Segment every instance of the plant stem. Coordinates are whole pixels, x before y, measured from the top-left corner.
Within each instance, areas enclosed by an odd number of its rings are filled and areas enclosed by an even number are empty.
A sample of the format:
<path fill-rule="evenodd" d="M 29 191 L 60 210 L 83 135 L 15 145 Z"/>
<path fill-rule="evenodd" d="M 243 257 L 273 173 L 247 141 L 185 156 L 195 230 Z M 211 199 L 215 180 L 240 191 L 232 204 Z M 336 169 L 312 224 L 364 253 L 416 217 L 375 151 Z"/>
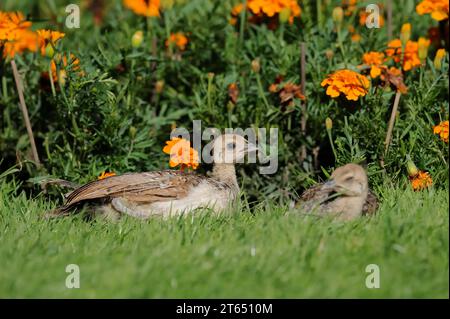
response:
<path fill-rule="evenodd" d="M 3 74 L 2 79 L 2 85 L 3 97 L 5 100 L 6 101 L 8 97 L 7 94 L 7 85 L 6 78 Z"/>
<path fill-rule="evenodd" d="M 260 77 L 259 73 L 256 73 L 256 79 L 257 81 L 259 94 L 264 103 L 268 110 L 270 108 L 269 104 L 265 96 Z"/>
<path fill-rule="evenodd" d="M 317 19 L 317 23 L 319 27 L 321 26 L 322 16 L 321 12 L 322 6 L 322 1 L 320 0 L 316 0 L 316 5 Z"/>
<path fill-rule="evenodd" d="M 327 130 L 327 134 L 329 139 L 333 154 L 334 154 L 335 160 L 336 162 L 337 160 L 337 155 L 334 144 L 332 137 L 332 135 L 331 130 Z"/>
<path fill-rule="evenodd" d="M 247 4 L 247 0 L 245 0 L 243 4 L 243 8 L 240 15 L 240 22 L 239 39 L 239 43 L 238 47 L 241 47 L 243 44 L 244 34 L 244 30 L 246 19 Z"/>
<path fill-rule="evenodd" d="M 305 93 L 306 81 L 306 44 L 305 42 L 301 42 L 300 46 L 301 52 L 300 64 L 301 91 L 302 95 L 306 97 Z M 302 136 L 305 137 L 306 135 L 307 109 L 306 111 L 306 101 L 301 101 L 302 114 L 301 119 L 300 127 Z M 301 161 L 303 161 L 306 157 L 306 146 L 304 143 L 301 147 Z"/>
<path fill-rule="evenodd" d="M 395 96 L 394 104 L 392 110 L 390 119 L 388 125 L 385 142 L 385 150 L 384 155 L 386 155 L 390 144 L 394 125 L 397 112 L 401 94 L 398 90 Z"/>
<path fill-rule="evenodd" d="M 49 64 L 49 77 L 52 93 L 53 97 L 56 97 L 56 93 L 54 84 L 52 71 L 51 66 L 51 61 Z"/>
<path fill-rule="evenodd" d="M 207 102 L 209 111 L 212 112 L 212 99 L 211 101 L 212 86 L 213 76 L 208 76 L 207 94 Z"/>
<path fill-rule="evenodd" d="M 338 42 L 341 53 L 342 54 L 345 66 L 347 69 L 347 62 L 346 53 L 343 44 L 341 32 L 341 27 L 339 24 L 337 27 L 337 32 Z"/>
<path fill-rule="evenodd" d="M 11 64 L 16 85 L 19 97 L 20 104 L 24 119 L 31 146 L 33 157 L 37 167 L 39 168 L 41 164 L 39 158 L 32 129 L 27 107 L 25 103 L 23 92 L 23 86 L 20 78 L 15 61 L 11 59 Z"/>
<path fill-rule="evenodd" d="M 386 0 L 387 2 L 386 8 L 387 10 L 387 32 L 388 40 L 391 40 L 392 38 L 392 1 L 390 0 Z"/>

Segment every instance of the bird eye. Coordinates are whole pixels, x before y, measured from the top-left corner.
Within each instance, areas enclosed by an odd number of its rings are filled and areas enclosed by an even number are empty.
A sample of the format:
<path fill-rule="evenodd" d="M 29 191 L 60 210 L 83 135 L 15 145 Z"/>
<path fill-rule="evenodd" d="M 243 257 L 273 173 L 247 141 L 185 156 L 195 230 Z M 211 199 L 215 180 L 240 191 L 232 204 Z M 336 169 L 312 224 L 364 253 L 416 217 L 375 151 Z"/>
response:
<path fill-rule="evenodd" d="M 350 181 L 353 180 L 354 177 L 352 176 L 347 176 L 349 177 L 345 178 L 346 181 Z"/>
<path fill-rule="evenodd" d="M 232 143 L 228 143 L 227 145 L 227 149 L 229 150 L 233 150 L 235 148 L 235 144 L 233 141 Z"/>

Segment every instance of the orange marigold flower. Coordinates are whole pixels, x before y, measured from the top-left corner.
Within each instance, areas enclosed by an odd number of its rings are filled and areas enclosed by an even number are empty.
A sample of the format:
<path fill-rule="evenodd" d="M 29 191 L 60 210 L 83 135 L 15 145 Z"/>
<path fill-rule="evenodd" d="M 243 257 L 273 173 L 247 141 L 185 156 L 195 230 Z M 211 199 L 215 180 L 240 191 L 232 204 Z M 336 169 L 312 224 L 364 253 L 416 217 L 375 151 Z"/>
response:
<path fill-rule="evenodd" d="M 398 91 L 403 94 L 407 93 L 408 89 L 404 83 L 403 79 L 403 75 L 401 70 L 394 67 L 390 67 L 389 70 L 387 67 L 383 67 L 382 70 L 380 77 L 381 80 L 384 81 L 385 85 L 393 85 L 396 89 Z"/>
<path fill-rule="evenodd" d="M 345 16 L 350 16 L 352 15 L 355 10 L 356 12 L 357 6 L 357 0 L 342 0 L 342 6 L 344 9 Z"/>
<path fill-rule="evenodd" d="M 431 186 L 433 181 L 429 173 L 423 171 L 419 171 L 418 174 L 410 178 L 411 185 L 414 191 L 418 191 L 422 190 Z"/>
<path fill-rule="evenodd" d="M 280 100 L 281 106 L 293 106 L 295 98 L 305 100 L 306 98 L 302 93 L 301 85 L 297 85 L 290 82 L 284 84 L 280 84 L 283 78 L 280 76 L 278 76 L 275 82 L 269 86 L 269 91 L 273 93 L 278 93 Z"/>
<path fill-rule="evenodd" d="M 433 127 L 433 132 L 434 134 L 438 134 L 440 136 L 441 140 L 448 144 L 449 140 L 449 121 L 447 120 L 448 121 L 444 121 L 437 125 Z"/>
<path fill-rule="evenodd" d="M 181 169 L 188 168 L 197 169 L 199 165 L 199 157 L 197 151 L 190 147 L 190 142 L 184 139 L 180 138 L 174 138 L 166 142 L 166 146 L 163 148 L 163 152 L 170 155 L 170 159 L 169 164 L 170 167 L 175 167 L 179 165 Z"/>
<path fill-rule="evenodd" d="M 109 177 L 116 176 L 116 173 L 112 172 L 102 172 L 102 173 L 98 178 L 98 180 L 101 180 Z"/>
<path fill-rule="evenodd" d="M 288 21 L 292 24 L 295 17 L 299 17 L 301 13 L 301 9 L 296 0 L 247 0 L 247 7 L 253 14 L 258 15 L 264 15 L 268 17 L 273 17 L 277 14 L 289 12 L 289 16 Z"/>
<path fill-rule="evenodd" d="M 326 94 L 334 98 L 339 96 L 342 93 L 348 100 L 352 100 L 357 101 L 360 96 L 365 96 L 368 92 L 370 85 L 369 80 L 364 76 L 356 72 L 347 69 L 343 69 L 330 74 L 327 78 L 322 81 L 321 86 L 327 86 Z"/>
<path fill-rule="evenodd" d="M 32 24 L 31 22 L 26 20 L 23 14 L 19 12 L 0 12 L 0 40 L 11 40 L 16 38 L 15 32 L 19 32 L 26 30 L 30 28 Z"/>
<path fill-rule="evenodd" d="M 405 50 L 403 58 L 403 70 L 408 71 L 415 67 L 420 66 L 421 62 L 418 55 L 418 43 L 414 41 L 408 41 L 406 44 Z M 400 39 L 395 39 L 388 42 L 388 47 L 385 51 L 386 55 L 391 58 L 398 63 L 402 60 L 402 45 Z"/>
<path fill-rule="evenodd" d="M 236 83 L 230 83 L 228 87 L 228 95 L 230 99 L 230 101 L 234 104 L 236 104 L 238 99 L 239 95 L 240 92 L 238 87 Z"/>
<path fill-rule="evenodd" d="M 383 53 L 379 52 L 367 52 L 369 53 L 364 53 L 363 58 L 363 63 L 368 66 L 370 67 L 370 76 L 373 78 L 377 78 L 381 73 L 383 67 L 384 55 Z"/>
<path fill-rule="evenodd" d="M 178 33 L 171 33 L 170 37 L 166 40 L 165 44 L 167 48 L 169 46 L 172 44 L 176 45 L 181 51 L 185 50 L 186 46 L 188 42 L 188 38 L 181 32 L 176 32 Z"/>
<path fill-rule="evenodd" d="M 244 7 L 244 4 L 242 3 L 238 3 L 240 4 L 236 4 L 232 9 L 231 14 L 236 17 L 237 16 L 241 13 Z"/>
<path fill-rule="evenodd" d="M 30 30 L 32 23 L 26 20 L 22 13 L 18 12 L 0 12 L 0 49 L 3 48 L 3 57 L 9 57 L 13 58 L 16 54 L 20 54 L 27 50 L 34 52 L 38 47 L 38 39 L 36 33 Z"/>
<path fill-rule="evenodd" d="M 449 13 L 449 4 L 448 0 L 422 0 L 416 7 L 416 11 L 419 15 L 430 14 L 431 12 L 431 17 L 436 20 L 439 21 L 443 20 L 448 19 Z"/>
<path fill-rule="evenodd" d="M 135 13 L 142 16 L 151 17 L 156 17 L 160 15 L 160 0 L 123 0 L 124 5 Z"/>
<path fill-rule="evenodd" d="M 37 51 L 38 47 L 38 39 L 36 33 L 28 30 L 24 30 L 15 33 L 14 36 L 15 38 L 5 42 L 3 46 L 3 57 L 9 57 L 14 58 L 15 54 L 20 54 L 27 50 L 33 52 Z"/>
<path fill-rule="evenodd" d="M 39 43 L 40 50 L 42 55 L 45 55 L 47 46 L 50 45 L 53 47 L 55 46 L 57 42 L 65 36 L 65 34 L 60 32 L 56 31 L 41 29 L 42 30 L 37 30 L 37 32 Z"/>

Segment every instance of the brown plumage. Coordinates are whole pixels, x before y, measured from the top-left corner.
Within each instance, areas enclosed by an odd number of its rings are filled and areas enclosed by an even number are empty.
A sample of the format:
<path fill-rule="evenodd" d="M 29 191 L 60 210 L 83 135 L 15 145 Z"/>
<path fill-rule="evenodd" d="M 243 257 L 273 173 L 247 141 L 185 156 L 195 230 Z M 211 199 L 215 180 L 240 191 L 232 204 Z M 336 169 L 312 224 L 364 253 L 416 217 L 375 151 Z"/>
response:
<path fill-rule="evenodd" d="M 217 138 L 213 143 L 214 167 L 209 177 L 194 173 L 181 171 L 168 170 L 139 173 L 130 173 L 118 176 L 114 176 L 88 183 L 76 189 L 68 195 L 65 204 L 51 213 L 52 216 L 68 214 L 74 208 L 80 204 L 87 203 L 96 205 L 96 211 L 109 215 L 126 214 L 140 218 L 148 218 L 154 215 L 160 215 L 164 216 L 175 215 L 189 212 L 197 208 L 209 208 L 215 211 L 221 211 L 231 204 L 239 192 L 239 187 L 237 183 L 234 164 L 241 161 L 247 152 L 256 151 L 256 147 L 248 143 L 242 136 L 231 134 L 226 134 Z"/>
<path fill-rule="evenodd" d="M 300 200 L 296 207 L 305 212 L 324 216 L 328 215 L 337 217 L 338 219 L 349 220 L 365 215 L 371 215 L 375 213 L 378 207 L 378 201 L 375 195 L 369 190 L 366 172 L 360 165 L 352 164 L 348 164 L 338 168 L 333 173 L 329 181 L 315 185 L 307 190 L 301 195 Z"/>

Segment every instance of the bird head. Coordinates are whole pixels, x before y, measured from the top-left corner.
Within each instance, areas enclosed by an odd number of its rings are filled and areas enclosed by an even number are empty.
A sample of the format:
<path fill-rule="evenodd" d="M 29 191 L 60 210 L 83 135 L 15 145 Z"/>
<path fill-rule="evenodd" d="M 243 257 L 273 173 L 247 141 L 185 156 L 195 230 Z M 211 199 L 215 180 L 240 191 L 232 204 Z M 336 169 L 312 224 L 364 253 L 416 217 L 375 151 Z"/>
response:
<path fill-rule="evenodd" d="M 257 146 L 253 144 L 248 142 L 245 138 L 240 135 L 236 134 L 224 134 L 219 136 L 214 140 L 213 145 L 213 149 L 214 163 L 230 164 L 239 163 L 244 160 L 245 155 L 258 150 Z"/>
<path fill-rule="evenodd" d="M 359 165 L 351 163 L 352 164 L 347 164 L 338 168 L 332 173 L 331 177 L 324 185 L 324 189 L 329 189 L 335 192 L 340 193 L 346 196 L 363 196 L 367 194 L 368 190 L 368 180 L 367 175 L 363 167 Z"/>

